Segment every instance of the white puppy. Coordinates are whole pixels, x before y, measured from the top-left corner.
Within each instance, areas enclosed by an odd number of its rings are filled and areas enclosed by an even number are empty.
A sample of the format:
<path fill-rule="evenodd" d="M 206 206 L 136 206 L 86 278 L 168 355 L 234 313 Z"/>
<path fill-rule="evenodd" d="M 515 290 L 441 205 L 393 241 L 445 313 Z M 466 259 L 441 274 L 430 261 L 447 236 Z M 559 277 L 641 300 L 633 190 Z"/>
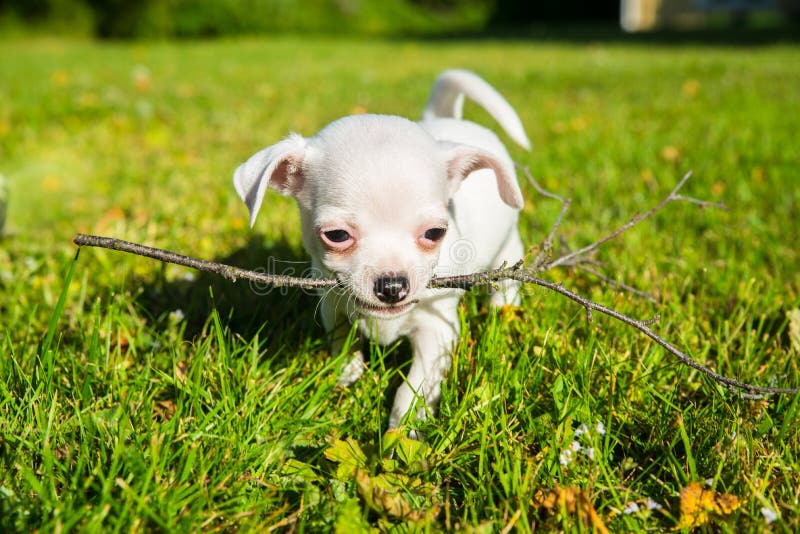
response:
<path fill-rule="evenodd" d="M 397 427 L 419 398 L 425 402 L 414 414 L 421 418 L 434 409 L 440 397 L 441 383 L 451 364 L 451 353 L 459 335 L 458 303 L 463 290 L 431 290 L 426 287 L 432 277 L 469 273 L 520 260 L 524 251 L 517 229 L 518 211 L 524 205 L 512 161 L 499 139 L 489 130 L 460 118 L 465 95 L 485 108 L 517 143 L 528 149 L 530 145 L 517 114 L 504 98 L 476 74 L 462 70 L 447 70 L 438 77 L 420 123 L 395 116 L 361 115 L 339 118 L 309 139 L 296 134 L 253 155 L 234 172 L 234 187 L 249 209 L 252 226 L 268 187 L 296 199 L 300 212 L 304 245 L 321 276 L 339 278 L 342 287 L 324 292 L 321 303 L 321 317 L 326 330 L 332 334 L 334 353 L 338 353 L 353 321 L 363 335 L 383 345 L 407 335 L 414 351 L 411 368 L 397 392 L 389 420 L 389 428 Z M 361 373 L 364 362 L 359 351 L 345 368 L 339 384 L 350 385 Z M 517 286 L 509 282 L 491 295 L 492 305 L 517 302 Z"/>

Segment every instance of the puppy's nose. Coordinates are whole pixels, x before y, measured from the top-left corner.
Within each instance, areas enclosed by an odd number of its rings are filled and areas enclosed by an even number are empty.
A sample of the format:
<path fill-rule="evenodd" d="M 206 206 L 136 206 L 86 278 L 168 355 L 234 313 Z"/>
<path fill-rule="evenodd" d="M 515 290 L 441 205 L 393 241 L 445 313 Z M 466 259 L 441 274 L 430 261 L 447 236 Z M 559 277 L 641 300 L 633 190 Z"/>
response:
<path fill-rule="evenodd" d="M 400 275 L 391 274 L 379 276 L 375 281 L 374 286 L 374 292 L 377 298 L 382 302 L 389 304 L 395 304 L 402 301 L 408 295 L 409 289 L 409 282 L 407 277 Z"/>

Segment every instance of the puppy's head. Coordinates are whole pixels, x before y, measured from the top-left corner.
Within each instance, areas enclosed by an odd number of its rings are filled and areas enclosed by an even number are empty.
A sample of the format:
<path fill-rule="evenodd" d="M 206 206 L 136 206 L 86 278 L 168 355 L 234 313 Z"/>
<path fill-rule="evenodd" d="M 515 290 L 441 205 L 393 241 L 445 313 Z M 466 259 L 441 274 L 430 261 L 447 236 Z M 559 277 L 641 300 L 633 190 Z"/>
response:
<path fill-rule="evenodd" d="M 432 277 L 448 227 L 448 203 L 464 178 L 474 171 L 487 168 L 495 172 L 500 195 L 507 204 L 519 209 L 523 202 L 513 171 L 507 163 L 489 153 L 470 146 L 436 141 L 416 123 L 395 116 L 359 115 L 336 120 L 310 139 L 294 135 L 257 153 L 237 169 L 234 176 L 235 188 L 249 209 L 251 226 L 255 220 L 267 187 L 296 198 L 301 211 L 304 245 L 323 267 L 342 281 L 358 312 L 379 317 L 390 317 L 408 311 Z"/>

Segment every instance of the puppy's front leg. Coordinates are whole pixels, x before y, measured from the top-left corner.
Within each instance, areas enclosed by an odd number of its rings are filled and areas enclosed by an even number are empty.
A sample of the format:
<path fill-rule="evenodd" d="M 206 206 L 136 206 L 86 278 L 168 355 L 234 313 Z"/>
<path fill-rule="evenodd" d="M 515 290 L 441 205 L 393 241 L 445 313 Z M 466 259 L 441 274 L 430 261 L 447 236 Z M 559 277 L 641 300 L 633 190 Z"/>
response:
<path fill-rule="evenodd" d="M 441 383 L 450 368 L 453 350 L 459 335 L 459 325 L 456 308 L 457 299 L 448 313 L 426 313 L 419 325 L 409 336 L 412 345 L 413 355 L 412 364 L 404 382 L 398 387 L 389 419 L 389 428 L 395 428 L 400 425 L 403 418 L 413 406 L 417 397 L 421 397 L 426 404 L 416 412 L 417 419 L 425 419 L 428 410 L 434 412 L 441 395 Z"/>

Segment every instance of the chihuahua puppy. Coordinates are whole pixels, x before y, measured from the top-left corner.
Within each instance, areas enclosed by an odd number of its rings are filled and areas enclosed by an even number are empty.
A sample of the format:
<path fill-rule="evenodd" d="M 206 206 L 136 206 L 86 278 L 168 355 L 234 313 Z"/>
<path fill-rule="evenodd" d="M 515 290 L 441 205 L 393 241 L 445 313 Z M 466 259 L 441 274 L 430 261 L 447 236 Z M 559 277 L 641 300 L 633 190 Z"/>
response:
<path fill-rule="evenodd" d="M 252 227 L 268 188 L 295 199 L 299 208 L 304 246 L 312 258 L 313 267 L 321 276 L 338 278 L 340 285 L 323 293 L 320 308 L 322 323 L 332 337 L 332 352 L 338 355 L 353 322 L 363 336 L 384 345 L 406 336 L 412 345 L 413 360 L 403 384 L 397 390 L 388 426 L 395 429 L 409 412 L 422 419 L 437 407 L 442 381 L 451 364 L 451 353 L 459 336 L 458 304 L 463 290 L 426 288 L 432 277 L 471 273 L 520 260 L 525 252 L 517 230 L 518 211 L 524 203 L 511 158 L 497 136 L 484 127 L 461 119 L 464 96 L 483 106 L 519 146 L 531 148 L 517 113 L 498 92 L 473 72 L 448 69 L 437 78 L 420 123 L 389 115 L 355 115 L 338 119 L 309 139 L 295 134 L 255 154 L 235 171 L 233 182 L 237 192 L 248 208 Z M 494 290 L 490 302 L 495 306 L 518 303 L 517 284 L 508 281 Z M 362 353 L 356 352 L 343 371 L 338 384 L 349 387 L 364 369 Z"/>

